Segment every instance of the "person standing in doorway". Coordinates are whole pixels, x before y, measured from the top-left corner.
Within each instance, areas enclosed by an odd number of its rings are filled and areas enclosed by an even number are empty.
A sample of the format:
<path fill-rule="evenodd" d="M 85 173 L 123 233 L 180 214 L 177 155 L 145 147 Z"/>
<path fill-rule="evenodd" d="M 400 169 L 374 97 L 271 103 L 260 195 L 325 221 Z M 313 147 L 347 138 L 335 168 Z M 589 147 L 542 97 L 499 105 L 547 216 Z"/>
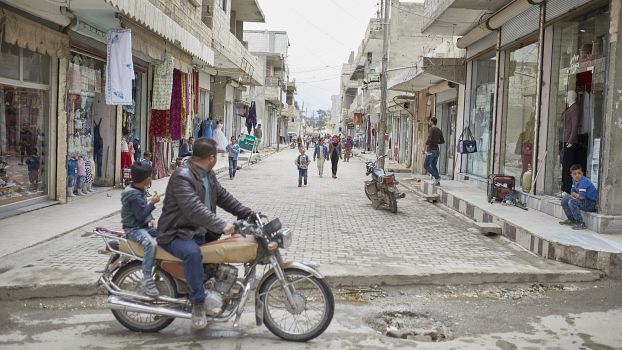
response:
<path fill-rule="evenodd" d="M 237 145 L 237 140 L 235 136 L 231 136 L 231 143 L 226 146 L 226 152 L 228 153 L 229 167 L 229 176 L 232 181 L 235 177 L 237 169 L 237 165 L 238 157 L 240 152 L 240 148 L 238 144 Z"/>
<path fill-rule="evenodd" d="M 338 135 L 333 136 L 332 141 L 329 146 L 329 152 L 331 161 L 332 169 L 332 176 L 335 180 L 337 177 L 337 172 L 339 159 L 342 157 L 342 146 Z"/>
<path fill-rule="evenodd" d="M 317 142 L 315 146 L 314 155 L 313 157 L 315 162 L 317 158 L 317 165 L 319 173 L 320 178 L 324 177 L 323 176 L 323 170 L 325 161 L 329 159 L 329 153 L 328 148 L 325 144 L 323 138 L 318 138 Z"/>
<path fill-rule="evenodd" d="M 442 131 L 437 127 L 437 122 L 438 122 L 436 117 L 432 117 L 429 122 L 429 126 L 428 137 L 425 144 L 426 144 L 424 167 L 426 170 L 434 179 L 433 186 L 440 186 L 440 177 L 439 172 L 437 168 L 437 164 L 440 153 L 440 149 L 439 145 L 445 143 Z"/>
<path fill-rule="evenodd" d="M 256 139 L 257 151 L 261 151 L 262 149 L 262 137 L 263 135 L 262 128 L 261 124 L 258 124 L 257 128 L 254 131 L 254 135 Z"/>

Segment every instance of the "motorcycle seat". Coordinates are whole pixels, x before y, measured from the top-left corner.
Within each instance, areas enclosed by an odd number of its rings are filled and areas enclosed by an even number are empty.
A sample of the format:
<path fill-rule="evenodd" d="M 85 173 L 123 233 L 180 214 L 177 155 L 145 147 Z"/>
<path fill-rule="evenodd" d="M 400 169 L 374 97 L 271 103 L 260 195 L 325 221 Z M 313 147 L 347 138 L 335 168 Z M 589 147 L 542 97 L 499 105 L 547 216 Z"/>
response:
<path fill-rule="evenodd" d="M 258 248 L 258 244 L 254 236 L 250 236 L 244 237 L 236 235 L 228 238 L 214 241 L 201 246 L 200 247 L 202 254 L 204 264 L 244 263 L 255 260 Z M 119 249 L 125 253 L 132 254 L 128 244 L 135 253 L 141 257 L 144 253 L 142 247 L 138 244 L 128 240 L 127 243 L 123 240 L 119 242 Z M 182 260 L 172 255 L 162 247 L 158 246 L 155 259 L 170 262 L 182 262 Z"/>

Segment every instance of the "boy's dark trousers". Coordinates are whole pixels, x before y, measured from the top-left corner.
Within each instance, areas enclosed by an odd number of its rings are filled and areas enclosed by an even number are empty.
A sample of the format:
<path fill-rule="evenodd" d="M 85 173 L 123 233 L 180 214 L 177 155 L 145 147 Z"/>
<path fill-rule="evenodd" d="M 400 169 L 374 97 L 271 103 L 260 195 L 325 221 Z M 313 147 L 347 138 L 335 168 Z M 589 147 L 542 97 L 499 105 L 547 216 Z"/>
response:
<path fill-rule="evenodd" d="M 304 185 L 307 185 L 307 175 L 308 169 L 304 169 L 298 168 L 299 173 L 299 177 L 298 182 L 299 186 L 302 185 L 303 180 L 304 178 Z"/>
<path fill-rule="evenodd" d="M 339 157 L 333 155 L 331 158 L 332 171 L 332 175 L 335 176 L 337 175 L 337 171 L 338 167 Z"/>

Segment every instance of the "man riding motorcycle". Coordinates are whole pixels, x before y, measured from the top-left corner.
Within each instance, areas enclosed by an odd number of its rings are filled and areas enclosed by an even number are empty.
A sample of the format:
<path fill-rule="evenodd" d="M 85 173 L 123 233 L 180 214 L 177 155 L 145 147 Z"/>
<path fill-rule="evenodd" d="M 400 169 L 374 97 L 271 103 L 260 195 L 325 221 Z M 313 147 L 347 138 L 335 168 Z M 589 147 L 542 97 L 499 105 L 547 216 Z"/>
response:
<path fill-rule="evenodd" d="M 163 203 L 163 210 L 159 219 L 156 237 L 159 244 L 170 253 L 183 261 L 184 276 L 189 287 L 189 299 L 192 305 L 192 322 L 193 328 L 203 328 L 208 324 L 203 304 L 206 296 L 204 289 L 204 275 L 200 245 L 219 239 L 222 234 L 232 235 L 236 228 L 215 215 L 217 205 L 240 219 L 250 217 L 254 213 L 243 205 L 221 186 L 215 174 L 212 170 L 217 161 L 217 144 L 213 139 L 201 138 L 194 143 L 193 156 L 186 163 L 177 168 L 170 178 Z"/>

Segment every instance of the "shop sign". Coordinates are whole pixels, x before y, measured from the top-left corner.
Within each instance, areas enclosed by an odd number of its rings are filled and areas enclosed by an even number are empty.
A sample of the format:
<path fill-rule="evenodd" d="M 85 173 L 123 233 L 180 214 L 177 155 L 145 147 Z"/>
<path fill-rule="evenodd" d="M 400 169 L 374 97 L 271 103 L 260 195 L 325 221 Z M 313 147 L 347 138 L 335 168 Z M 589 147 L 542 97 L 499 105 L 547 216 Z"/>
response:
<path fill-rule="evenodd" d="M 241 135 L 238 141 L 238 146 L 239 144 L 240 149 L 250 152 L 253 152 L 256 141 L 256 140 L 255 136 L 246 134 L 242 134 L 244 135 Z"/>

